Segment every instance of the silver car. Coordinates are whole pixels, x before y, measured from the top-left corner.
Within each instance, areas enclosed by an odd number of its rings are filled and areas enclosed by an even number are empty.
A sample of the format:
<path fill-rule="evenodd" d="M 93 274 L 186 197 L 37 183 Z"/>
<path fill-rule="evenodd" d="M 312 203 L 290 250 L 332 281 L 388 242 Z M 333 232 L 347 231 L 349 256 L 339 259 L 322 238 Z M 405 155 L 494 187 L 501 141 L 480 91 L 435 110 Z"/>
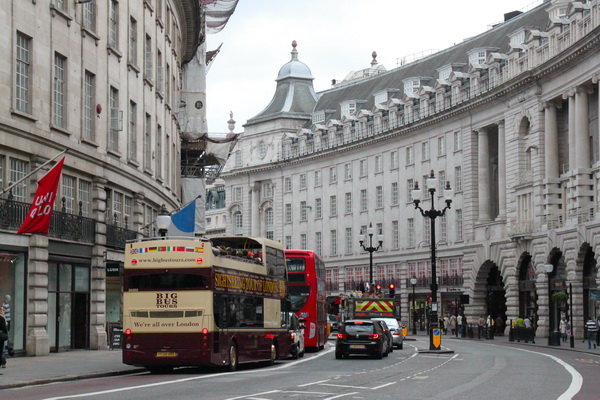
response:
<path fill-rule="evenodd" d="M 377 320 L 384 321 L 387 325 L 391 332 L 393 341 L 393 346 L 399 349 L 403 349 L 403 337 L 402 330 L 397 320 L 393 318 L 372 318 L 372 320 Z"/>

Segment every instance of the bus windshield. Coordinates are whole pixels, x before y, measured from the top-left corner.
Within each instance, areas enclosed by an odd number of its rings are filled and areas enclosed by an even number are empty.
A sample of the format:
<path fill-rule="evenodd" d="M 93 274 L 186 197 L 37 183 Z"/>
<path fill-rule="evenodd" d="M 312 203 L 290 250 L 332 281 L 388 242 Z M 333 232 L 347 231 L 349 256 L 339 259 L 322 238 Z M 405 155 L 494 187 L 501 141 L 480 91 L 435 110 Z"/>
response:
<path fill-rule="evenodd" d="M 307 302 L 310 292 L 310 285 L 299 285 L 297 286 L 290 286 L 289 289 L 291 305 L 291 310 L 294 312 L 300 311 L 304 307 Z"/>

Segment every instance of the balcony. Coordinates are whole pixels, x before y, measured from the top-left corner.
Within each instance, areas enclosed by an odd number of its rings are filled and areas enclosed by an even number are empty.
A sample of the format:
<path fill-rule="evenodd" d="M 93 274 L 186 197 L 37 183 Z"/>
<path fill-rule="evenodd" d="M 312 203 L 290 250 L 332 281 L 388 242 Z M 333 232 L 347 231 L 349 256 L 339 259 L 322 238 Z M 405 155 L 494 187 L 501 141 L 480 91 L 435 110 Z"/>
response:
<path fill-rule="evenodd" d="M 128 229 L 128 218 L 126 215 L 123 219 L 123 223 L 120 222 L 117 214 L 113 214 L 113 218 L 109 219 L 107 217 L 106 228 L 106 246 L 117 249 L 124 249 L 125 245 L 128 240 L 132 240 L 136 239 L 138 235 L 136 231 Z"/>

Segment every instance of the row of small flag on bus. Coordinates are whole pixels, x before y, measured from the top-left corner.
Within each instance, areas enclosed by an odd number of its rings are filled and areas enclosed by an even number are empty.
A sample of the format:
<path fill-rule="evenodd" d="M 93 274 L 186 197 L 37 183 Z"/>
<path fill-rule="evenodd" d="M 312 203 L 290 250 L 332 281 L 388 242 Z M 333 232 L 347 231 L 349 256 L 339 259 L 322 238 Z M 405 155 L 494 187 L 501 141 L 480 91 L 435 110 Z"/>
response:
<path fill-rule="evenodd" d="M 171 246 L 159 246 L 157 247 L 135 248 L 130 249 L 130 254 L 136 254 L 154 252 L 187 252 L 204 253 L 204 248 L 198 247 Z"/>

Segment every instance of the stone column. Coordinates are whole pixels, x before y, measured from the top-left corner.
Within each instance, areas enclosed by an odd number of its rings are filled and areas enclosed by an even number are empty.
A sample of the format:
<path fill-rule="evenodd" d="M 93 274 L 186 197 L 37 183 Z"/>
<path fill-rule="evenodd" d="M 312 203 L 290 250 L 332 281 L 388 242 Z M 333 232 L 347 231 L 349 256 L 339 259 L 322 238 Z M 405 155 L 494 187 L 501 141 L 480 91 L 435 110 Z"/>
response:
<path fill-rule="evenodd" d="M 549 335 L 549 298 L 548 275 L 544 270 L 542 262 L 536 266 L 536 287 L 538 311 L 538 316 L 536 336 L 540 340 L 546 340 Z"/>
<path fill-rule="evenodd" d="M 505 121 L 503 120 L 498 122 L 498 183 L 499 205 L 499 213 L 497 219 L 502 220 L 506 219 L 506 195 L 507 191 L 506 182 L 506 154 L 505 131 Z"/>
<path fill-rule="evenodd" d="M 412 287 L 409 282 L 410 277 L 408 275 L 408 265 L 405 261 L 401 264 L 399 282 L 396 283 L 397 286 L 396 293 L 400 292 L 401 304 L 401 323 L 405 323 L 408 327 L 410 332 L 412 332 L 412 316 L 410 315 L 412 304 L 410 300 L 412 296 Z"/>
<path fill-rule="evenodd" d="M 489 221 L 491 217 L 490 216 L 490 178 L 489 155 L 489 138 L 487 128 L 481 128 L 478 133 L 478 185 L 479 189 L 478 193 L 479 203 L 479 221 Z"/>
<path fill-rule="evenodd" d="M 550 101 L 546 103 L 544 116 L 545 128 L 544 136 L 545 142 L 545 176 L 549 179 L 554 179 L 560 176 L 559 154 L 558 147 L 557 113 L 557 108 L 555 102 Z"/>
<path fill-rule="evenodd" d="M 576 146 L 575 162 L 574 166 L 578 169 L 590 169 L 590 146 L 589 135 L 588 88 L 580 86 L 576 89 L 575 98 L 575 119 L 574 123 L 575 129 L 575 148 Z M 569 127 L 571 127 L 571 122 L 569 119 Z M 571 117 L 571 113 L 569 113 L 569 118 Z"/>
<path fill-rule="evenodd" d="M 576 107 L 575 102 L 574 92 L 571 92 L 567 95 L 568 99 L 568 135 L 569 155 L 568 168 L 570 171 L 576 169 L 576 160 L 577 154 L 576 149 L 576 145 L 577 147 L 575 119 L 576 119 L 575 112 Z"/>
<path fill-rule="evenodd" d="M 29 259 L 27 283 L 28 289 L 27 327 L 26 346 L 26 354 L 29 356 L 45 356 L 49 354 L 49 336 L 46 329 L 48 321 L 48 237 L 44 235 L 32 234 L 29 239 Z"/>
<path fill-rule="evenodd" d="M 261 236 L 260 221 L 260 201 L 259 194 L 260 196 L 259 184 L 255 182 L 250 188 L 251 194 L 251 232 L 252 236 Z"/>
<path fill-rule="evenodd" d="M 514 257 L 510 259 L 505 259 L 504 266 L 501 267 L 504 285 L 507 311 L 506 309 L 506 314 L 507 320 L 505 321 L 506 325 L 505 334 L 508 334 L 510 327 L 510 320 L 516 321 L 519 316 L 519 283 L 517 269 L 517 261 Z"/>
<path fill-rule="evenodd" d="M 106 194 L 105 187 L 107 180 L 103 178 L 97 177 L 93 180 L 92 195 L 92 218 L 96 219 L 96 233 L 95 244 L 92 250 L 92 255 L 90 277 L 91 281 L 90 306 L 90 349 L 107 349 L 107 335 L 105 325 L 106 316 L 105 313 L 105 282 L 105 273 L 106 231 L 105 215 L 106 207 Z"/>

